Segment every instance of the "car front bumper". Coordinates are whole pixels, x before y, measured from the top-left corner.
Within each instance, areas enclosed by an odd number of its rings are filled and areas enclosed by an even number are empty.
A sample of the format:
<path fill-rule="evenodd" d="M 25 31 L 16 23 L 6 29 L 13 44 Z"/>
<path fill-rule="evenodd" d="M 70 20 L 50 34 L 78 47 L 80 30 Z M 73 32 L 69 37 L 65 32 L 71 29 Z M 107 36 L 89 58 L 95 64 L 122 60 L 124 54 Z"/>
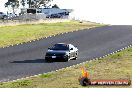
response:
<path fill-rule="evenodd" d="M 48 61 L 63 61 L 69 57 L 67 56 L 45 56 L 45 60 Z"/>

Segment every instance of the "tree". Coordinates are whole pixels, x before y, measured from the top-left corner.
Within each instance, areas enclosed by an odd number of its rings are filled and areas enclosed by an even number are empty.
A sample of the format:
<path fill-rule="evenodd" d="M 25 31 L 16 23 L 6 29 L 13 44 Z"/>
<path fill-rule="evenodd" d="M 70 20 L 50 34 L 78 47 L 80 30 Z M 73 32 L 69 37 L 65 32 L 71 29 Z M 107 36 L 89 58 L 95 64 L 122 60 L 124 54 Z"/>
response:
<path fill-rule="evenodd" d="M 15 8 L 16 10 L 19 6 L 19 0 L 9 0 L 5 3 L 5 7 L 11 8 L 9 7 L 11 7 L 14 15 L 15 13 Z"/>
<path fill-rule="evenodd" d="M 49 3 L 50 2 L 54 0 L 27 0 L 27 5 L 28 3 L 29 8 L 39 8 L 41 6 L 48 7 Z"/>
<path fill-rule="evenodd" d="M 31 4 L 32 0 L 27 0 L 27 5 L 28 3 L 29 8 L 31 8 Z"/>
<path fill-rule="evenodd" d="M 59 8 L 57 4 L 55 4 L 51 7 L 54 8 Z"/>
<path fill-rule="evenodd" d="M 26 4 L 26 0 L 21 0 L 21 4 L 23 7 L 24 8 Z"/>

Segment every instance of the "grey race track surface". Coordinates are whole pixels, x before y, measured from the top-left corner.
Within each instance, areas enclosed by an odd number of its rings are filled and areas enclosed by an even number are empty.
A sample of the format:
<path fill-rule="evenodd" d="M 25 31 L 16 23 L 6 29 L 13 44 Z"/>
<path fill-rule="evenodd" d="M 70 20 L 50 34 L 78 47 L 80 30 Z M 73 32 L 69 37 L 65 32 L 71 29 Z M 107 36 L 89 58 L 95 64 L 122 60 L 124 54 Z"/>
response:
<path fill-rule="evenodd" d="M 100 57 L 113 52 L 131 44 L 132 44 L 132 26 L 123 26 L 119 25 L 117 26 L 107 26 L 96 28 L 94 28 L 90 30 L 82 30 L 75 32 L 64 34 L 58 35 L 54 37 L 50 37 L 46 39 L 44 39 L 37 41 L 29 43 L 24 44 L 2 49 L 1 47 L 0 51 L 0 80 L 1 82 L 5 81 L 12 80 L 16 79 L 33 75 L 43 73 L 48 72 L 59 69 L 76 64 L 93 59 L 94 58 Z M 68 62 L 60 62 L 46 63 L 44 60 L 45 53 L 47 50 L 47 48 L 56 43 L 58 43 L 61 42 L 70 43 L 78 47 L 79 51 L 79 56 L 77 60 L 71 60 Z"/>

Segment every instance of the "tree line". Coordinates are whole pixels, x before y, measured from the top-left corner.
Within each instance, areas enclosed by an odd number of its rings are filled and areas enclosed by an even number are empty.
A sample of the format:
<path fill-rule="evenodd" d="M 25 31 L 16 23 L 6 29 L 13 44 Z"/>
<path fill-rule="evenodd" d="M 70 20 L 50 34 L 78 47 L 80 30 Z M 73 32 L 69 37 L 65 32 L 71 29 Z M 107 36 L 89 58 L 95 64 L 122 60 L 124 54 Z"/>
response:
<path fill-rule="evenodd" d="M 20 5 L 24 7 L 23 8 L 27 7 L 28 5 L 28 8 L 36 8 L 43 7 L 47 8 L 52 5 L 48 4 L 52 1 L 54 0 L 9 0 L 5 3 L 5 7 L 8 8 L 12 8 L 13 13 L 15 13 L 15 9 L 19 8 Z M 54 7 L 58 8 L 59 7 L 55 4 L 55 5 L 51 7 L 55 8 Z"/>

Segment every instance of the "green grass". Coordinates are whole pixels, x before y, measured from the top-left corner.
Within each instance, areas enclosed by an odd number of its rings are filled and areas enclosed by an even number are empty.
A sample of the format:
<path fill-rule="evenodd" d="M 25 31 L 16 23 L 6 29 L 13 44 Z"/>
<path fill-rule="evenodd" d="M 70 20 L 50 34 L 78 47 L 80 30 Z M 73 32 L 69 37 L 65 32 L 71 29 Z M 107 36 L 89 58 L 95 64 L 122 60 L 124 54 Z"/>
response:
<path fill-rule="evenodd" d="M 127 49 L 109 56 L 98 60 L 93 60 L 95 61 L 88 62 L 84 64 L 78 65 L 77 66 L 55 72 L 47 74 L 43 74 L 39 76 L 34 77 L 27 79 L 26 80 L 28 81 L 23 80 L 19 81 L 6 83 L 2 83 L 0 84 L 0 88 L 84 88 L 79 84 L 78 79 L 81 75 L 81 67 L 85 66 L 87 71 L 89 72 L 91 80 L 92 79 L 128 79 L 132 80 L 132 47 Z M 128 86 L 91 86 L 85 88 L 132 88 L 132 85 Z"/>
<path fill-rule="evenodd" d="M 26 87 L 32 85 L 33 81 L 32 83 L 32 80 L 22 80 L 18 81 L 11 83 L 2 85 L 4 84 L 0 84 L 0 88 L 17 88 Z"/>
<path fill-rule="evenodd" d="M 118 52 L 115 54 L 111 55 L 111 58 L 116 59 L 121 59 L 122 58 L 124 53 L 122 52 Z"/>
<path fill-rule="evenodd" d="M 63 22 L 53 23 L 49 23 L 33 24 L 28 24 L 13 26 L 8 26 L 0 27 L 0 47 L 4 47 L 16 44 L 21 44 L 19 43 L 27 42 L 33 40 L 42 38 L 47 37 L 52 35 L 61 34 L 59 33 L 69 32 L 74 30 L 87 28 L 92 27 L 94 27 L 103 26 L 103 25 L 95 23 L 89 22 L 85 22 L 81 23 L 77 21 L 71 21 L 69 22 Z"/>
<path fill-rule="evenodd" d="M 43 74 L 38 77 L 42 78 L 48 78 L 52 77 L 52 74 Z"/>

